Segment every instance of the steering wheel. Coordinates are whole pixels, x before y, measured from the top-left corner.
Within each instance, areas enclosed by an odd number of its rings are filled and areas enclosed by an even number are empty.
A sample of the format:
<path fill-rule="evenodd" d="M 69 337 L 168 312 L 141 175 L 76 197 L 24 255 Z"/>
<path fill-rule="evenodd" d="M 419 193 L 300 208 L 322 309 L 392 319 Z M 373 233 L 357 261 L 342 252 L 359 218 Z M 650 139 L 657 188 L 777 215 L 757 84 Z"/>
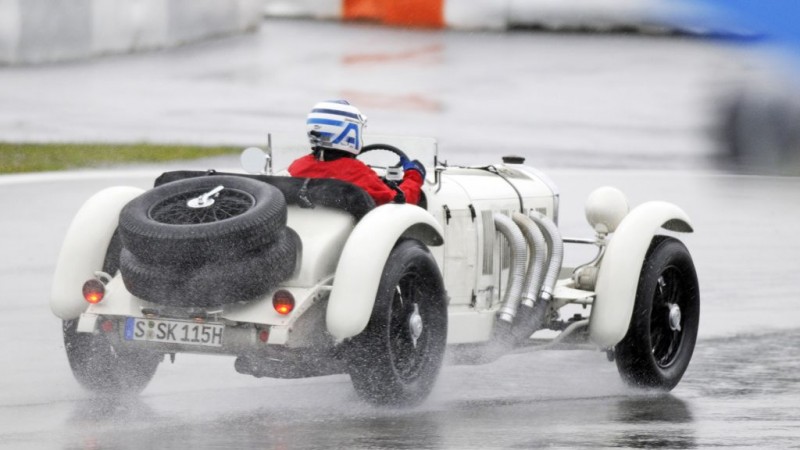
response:
<path fill-rule="evenodd" d="M 400 160 L 404 158 L 408 160 L 409 158 L 403 151 L 396 147 L 388 144 L 378 143 L 363 146 L 359 155 L 364 153 L 376 150 L 384 150 L 393 153 L 398 157 L 398 161 L 395 165 L 390 167 L 396 168 L 401 166 Z M 401 190 L 397 186 L 396 182 L 387 180 L 385 177 L 380 178 L 391 188 L 398 192 L 400 198 L 399 203 L 405 203 L 405 196 Z M 427 210 L 427 201 L 424 192 L 421 192 L 417 205 Z"/>
<path fill-rule="evenodd" d="M 393 153 L 398 156 L 398 163 L 391 167 L 400 167 L 400 159 L 404 158 L 409 159 L 405 153 L 397 147 L 388 144 L 378 143 L 363 146 L 359 154 L 360 155 L 371 151 L 378 150 L 384 150 Z"/>

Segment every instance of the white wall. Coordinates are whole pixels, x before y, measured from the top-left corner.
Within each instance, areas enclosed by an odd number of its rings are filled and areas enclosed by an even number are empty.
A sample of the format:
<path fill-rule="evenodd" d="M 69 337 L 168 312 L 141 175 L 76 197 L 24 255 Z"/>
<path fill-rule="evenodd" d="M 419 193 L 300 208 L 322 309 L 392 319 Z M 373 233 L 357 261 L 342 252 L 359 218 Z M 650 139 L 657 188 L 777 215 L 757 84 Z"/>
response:
<path fill-rule="evenodd" d="M 167 47 L 214 36 L 241 32 L 258 27 L 263 13 L 263 0 L 0 0 L 0 64 L 37 63 L 68 60 L 110 53 L 118 53 Z"/>

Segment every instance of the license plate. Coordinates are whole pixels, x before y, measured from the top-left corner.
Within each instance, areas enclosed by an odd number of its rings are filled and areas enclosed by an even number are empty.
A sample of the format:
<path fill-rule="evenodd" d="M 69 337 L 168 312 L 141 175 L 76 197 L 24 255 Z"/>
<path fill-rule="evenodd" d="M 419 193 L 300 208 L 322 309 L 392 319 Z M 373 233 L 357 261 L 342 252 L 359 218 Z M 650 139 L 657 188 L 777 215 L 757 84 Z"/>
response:
<path fill-rule="evenodd" d="M 148 341 L 218 347 L 222 346 L 222 340 L 224 325 L 218 324 L 199 323 L 186 321 L 138 318 L 128 317 L 125 324 L 125 340 L 134 341 Z"/>

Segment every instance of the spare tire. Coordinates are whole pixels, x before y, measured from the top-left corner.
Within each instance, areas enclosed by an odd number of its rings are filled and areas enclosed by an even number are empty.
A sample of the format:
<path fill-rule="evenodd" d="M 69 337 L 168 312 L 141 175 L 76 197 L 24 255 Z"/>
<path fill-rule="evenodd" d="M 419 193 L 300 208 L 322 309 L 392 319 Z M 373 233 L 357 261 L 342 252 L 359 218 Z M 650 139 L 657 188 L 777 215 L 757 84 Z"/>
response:
<path fill-rule="evenodd" d="M 122 250 L 120 258 L 120 269 L 126 289 L 133 295 L 147 301 L 164 305 L 186 307 L 186 306 L 209 307 L 251 300 L 265 294 L 293 274 L 297 264 L 297 256 L 301 245 L 298 235 L 292 230 L 286 227 L 271 244 L 262 248 L 242 254 L 236 259 L 211 262 L 199 267 L 153 265 L 142 261 L 126 249 Z"/>
<path fill-rule="evenodd" d="M 286 203 L 282 193 L 274 186 L 243 177 L 229 176 L 206 176 L 170 182 L 148 191 L 132 200 L 122 209 L 119 219 L 119 233 L 124 247 L 144 263 L 198 267 L 210 261 L 231 260 L 250 251 L 261 249 L 275 239 L 276 232 L 284 228 L 286 224 Z M 208 194 L 220 186 L 221 190 L 204 201 L 198 201 L 204 194 Z"/>

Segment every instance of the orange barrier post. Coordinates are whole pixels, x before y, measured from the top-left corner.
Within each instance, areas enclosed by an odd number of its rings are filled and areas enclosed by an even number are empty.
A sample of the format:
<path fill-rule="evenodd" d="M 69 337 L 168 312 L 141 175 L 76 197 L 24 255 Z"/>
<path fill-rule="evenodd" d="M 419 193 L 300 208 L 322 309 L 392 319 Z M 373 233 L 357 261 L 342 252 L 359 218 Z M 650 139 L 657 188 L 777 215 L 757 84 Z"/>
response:
<path fill-rule="evenodd" d="M 405 0 L 397 1 L 387 0 L 385 3 L 385 8 L 384 23 L 392 25 L 415 27 L 440 28 L 444 28 L 444 9 L 443 4 L 444 0 Z"/>
<path fill-rule="evenodd" d="M 343 0 L 343 16 L 345 20 L 376 20 L 389 25 L 412 27 L 437 28 L 444 28 L 444 0 Z"/>
<path fill-rule="evenodd" d="M 343 0 L 342 9 L 342 15 L 345 20 L 381 20 L 384 0 Z"/>

